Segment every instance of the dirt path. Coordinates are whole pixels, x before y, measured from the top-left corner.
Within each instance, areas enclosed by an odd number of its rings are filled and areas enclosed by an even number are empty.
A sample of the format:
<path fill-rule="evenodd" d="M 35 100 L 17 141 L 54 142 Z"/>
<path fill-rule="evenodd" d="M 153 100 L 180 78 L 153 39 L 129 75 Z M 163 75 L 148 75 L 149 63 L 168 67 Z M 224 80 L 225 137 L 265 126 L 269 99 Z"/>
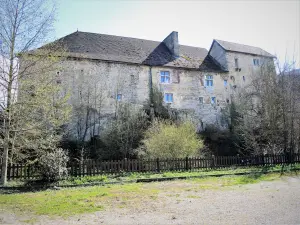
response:
<path fill-rule="evenodd" d="M 144 201 L 139 205 L 130 205 L 130 199 L 124 208 L 113 208 L 109 210 L 88 214 L 75 216 L 67 220 L 61 219 L 52 219 L 45 217 L 39 217 L 38 220 L 30 220 L 26 223 L 41 224 L 142 224 L 226 224 L 300 224 L 300 177 L 286 177 L 281 180 L 241 186 L 229 187 L 220 187 L 215 190 L 199 189 L 194 189 L 192 183 L 181 181 L 154 183 L 149 184 L 153 189 L 153 186 L 166 191 L 161 192 L 156 199 Z M 6 221 L 2 220 L 2 224 L 21 224 L 14 214 L 4 216 Z"/>

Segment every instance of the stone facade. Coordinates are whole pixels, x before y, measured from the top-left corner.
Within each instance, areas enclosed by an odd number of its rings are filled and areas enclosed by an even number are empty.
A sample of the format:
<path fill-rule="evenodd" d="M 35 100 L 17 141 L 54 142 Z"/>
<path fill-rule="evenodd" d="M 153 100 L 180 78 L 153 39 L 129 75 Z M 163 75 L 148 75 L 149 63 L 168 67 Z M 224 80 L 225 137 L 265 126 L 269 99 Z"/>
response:
<path fill-rule="evenodd" d="M 137 52 L 133 54 L 132 59 L 120 60 L 120 56 L 114 61 L 111 54 L 117 54 L 114 49 L 107 53 L 107 59 L 102 55 L 73 53 L 77 46 L 73 46 L 69 59 L 63 62 L 61 71 L 57 72 L 64 86 L 72 92 L 70 102 L 75 108 L 88 107 L 92 108 L 96 117 L 107 118 L 114 114 L 120 102 L 125 102 L 140 106 L 149 103 L 151 89 L 156 87 L 164 96 L 166 106 L 177 110 L 181 116 L 186 116 L 192 118 L 199 129 L 203 129 L 208 124 L 216 124 L 222 127 L 221 120 L 221 109 L 230 103 L 232 97 L 240 90 L 251 83 L 251 79 L 258 71 L 261 64 L 267 62 L 273 63 L 273 56 L 264 54 L 258 54 L 252 51 L 244 52 L 224 47 L 224 43 L 214 40 L 211 47 L 202 60 L 194 59 L 192 55 L 196 55 L 197 48 L 178 45 L 178 32 L 172 32 L 162 43 L 158 43 L 152 52 L 149 52 L 141 62 L 137 62 Z M 219 69 L 202 69 L 199 65 L 204 63 L 209 58 Z M 153 59 L 154 52 L 159 52 L 159 57 L 166 59 L 163 63 L 147 63 Z M 182 54 L 181 49 L 191 52 Z M 172 56 L 165 57 L 163 51 Z M 160 76 L 167 76 L 166 80 Z M 137 43 L 143 43 L 142 39 Z M 105 45 L 100 49 L 106 49 Z"/>

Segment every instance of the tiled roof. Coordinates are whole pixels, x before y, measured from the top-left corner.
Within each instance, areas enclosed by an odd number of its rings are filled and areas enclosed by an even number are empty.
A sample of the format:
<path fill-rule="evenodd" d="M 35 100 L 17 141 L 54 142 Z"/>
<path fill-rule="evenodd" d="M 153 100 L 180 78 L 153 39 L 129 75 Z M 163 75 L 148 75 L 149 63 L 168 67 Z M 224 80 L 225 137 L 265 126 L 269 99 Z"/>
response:
<path fill-rule="evenodd" d="M 174 59 L 174 57 L 164 43 L 160 42 L 141 39 L 94 33 L 80 32 L 75 32 L 58 40 L 57 41 L 63 44 L 70 56 L 102 60 L 121 62 L 139 64 L 157 66 L 164 66 L 194 69 L 198 69 L 207 56 L 208 52 L 207 50 L 203 48 L 180 45 L 179 48 L 180 56 Z M 212 63 L 210 63 L 212 70 L 218 68 Z"/>
<path fill-rule="evenodd" d="M 269 57 L 276 58 L 275 56 L 262 49 L 258 47 L 254 47 L 252 46 L 235 43 L 221 40 L 216 40 L 215 38 L 215 41 L 219 43 L 225 50 L 230 51 L 246 53 L 255 55 L 259 55 Z"/>

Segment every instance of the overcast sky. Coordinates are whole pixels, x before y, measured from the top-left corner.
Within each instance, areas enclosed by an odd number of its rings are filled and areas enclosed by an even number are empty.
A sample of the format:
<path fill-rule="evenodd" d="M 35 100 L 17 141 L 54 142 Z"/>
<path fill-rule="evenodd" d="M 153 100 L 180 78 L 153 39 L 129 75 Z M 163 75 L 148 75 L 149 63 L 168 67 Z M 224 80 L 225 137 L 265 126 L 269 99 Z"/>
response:
<path fill-rule="evenodd" d="M 286 52 L 290 61 L 294 55 L 299 62 L 300 56 L 300 0 L 279 0 L 273 1 L 269 0 L 265 1 L 254 0 L 240 1 L 218 1 L 214 0 L 208 1 L 197 0 L 191 1 L 174 1 L 168 0 L 162 1 L 154 0 L 150 1 L 142 0 L 131 1 L 127 0 L 59 0 L 57 22 L 55 23 L 56 37 L 58 38 L 64 36 L 77 30 L 82 31 L 99 33 L 161 41 L 172 31 L 178 31 L 180 44 L 207 48 L 208 50 L 214 38 L 229 41 L 260 47 L 269 52 L 278 56 L 281 61 L 285 60 Z"/>

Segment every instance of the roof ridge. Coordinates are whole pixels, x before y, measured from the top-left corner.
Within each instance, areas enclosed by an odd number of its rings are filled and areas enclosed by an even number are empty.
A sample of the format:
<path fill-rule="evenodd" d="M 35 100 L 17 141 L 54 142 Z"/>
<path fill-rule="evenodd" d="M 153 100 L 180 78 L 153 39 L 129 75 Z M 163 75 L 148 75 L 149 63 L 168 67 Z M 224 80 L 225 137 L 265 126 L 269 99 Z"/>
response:
<path fill-rule="evenodd" d="M 144 41 L 148 41 L 158 43 L 163 43 L 163 41 L 158 41 L 146 39 L 131 37 L 117 35 L 107 34 L 91 32 L 80 31 L 76 31 L 74 32 L 69 34 L 65 36 L 58 39 L 59 40 L 66 37 L 71 35 L 74 34 L 78 33 L 93 34 L 99 35 L 112 36 L 122 38 L 127 38 L 139 40 Z M 179 44 L 180 46 L 185 47 L 198 48 L 207 50 L 207 49 L 203 47 L 193 46 L 189 45 Z"/>
<path fill-rule="evenodd" d="M 221 41 L 230 43 L 235 44 L 241 45 L 245 46 L 258 48 L 264 51 L 266 50 L 264 50 L 260 47 L 255 46 L 251 45 L 248 45 L 235 42 L 229 41 L 218 39 L 213 39 L 217 41 L 217 42 Z"/>

